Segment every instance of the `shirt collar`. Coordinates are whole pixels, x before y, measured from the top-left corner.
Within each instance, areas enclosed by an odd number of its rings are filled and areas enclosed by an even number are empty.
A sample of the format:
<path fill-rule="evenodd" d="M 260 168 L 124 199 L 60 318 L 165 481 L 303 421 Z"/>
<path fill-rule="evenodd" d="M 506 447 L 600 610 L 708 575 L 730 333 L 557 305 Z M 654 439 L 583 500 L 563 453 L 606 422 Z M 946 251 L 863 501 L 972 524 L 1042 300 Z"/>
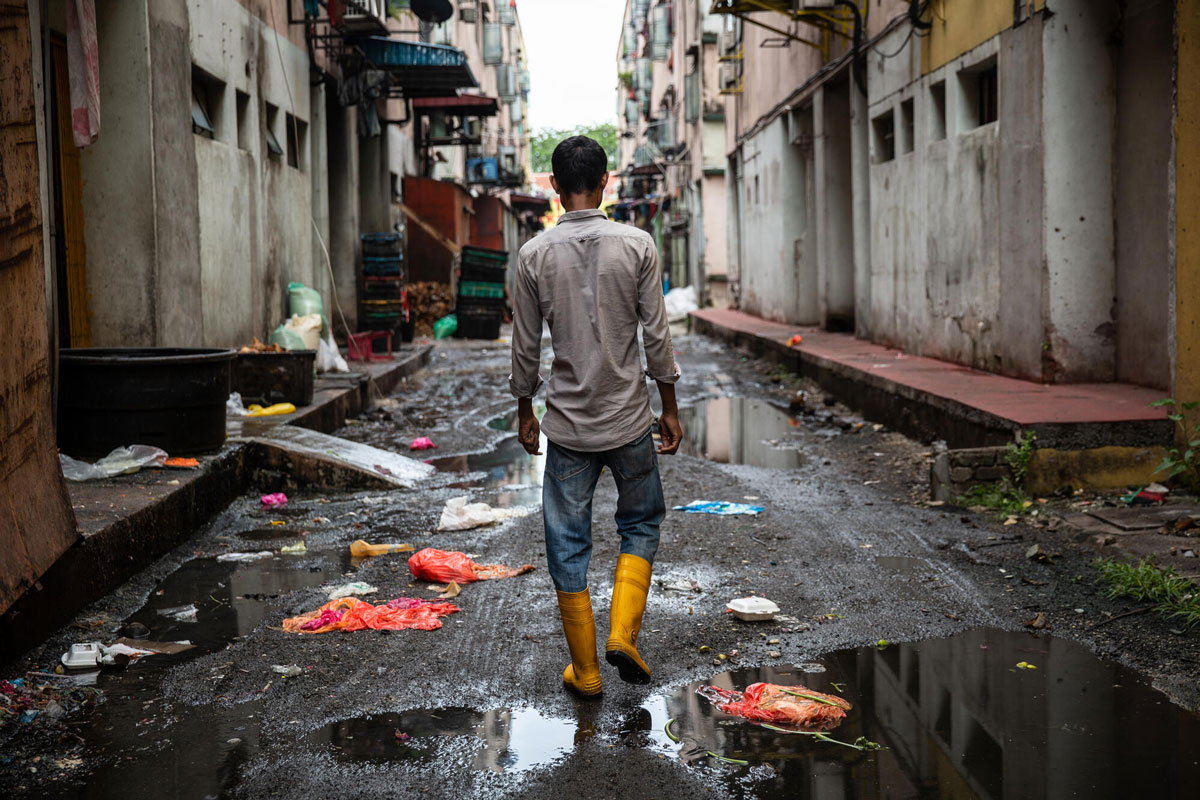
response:
<path fill-rule="evenodd" d="M 565 213 L 559 218 L 559 222 L 579 220 L 596 217 L 607 218 L 606 213 L 599 209 L 586 209 L 582 210 L 577 210 Z"/>

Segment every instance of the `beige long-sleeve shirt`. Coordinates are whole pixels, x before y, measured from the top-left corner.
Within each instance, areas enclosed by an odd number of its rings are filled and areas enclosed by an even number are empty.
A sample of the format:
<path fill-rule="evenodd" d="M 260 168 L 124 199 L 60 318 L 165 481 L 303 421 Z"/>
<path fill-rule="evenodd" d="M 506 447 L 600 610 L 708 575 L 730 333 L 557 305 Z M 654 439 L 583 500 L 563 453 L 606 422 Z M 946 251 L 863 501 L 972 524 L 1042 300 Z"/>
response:
<path fill-rule="evenodd" d="M 640 438 L 653 422 L 645 376 L 670 384 L 678 380 L 680 372 L 674 360 L 654 240 L 644 230 L 609 221 L 602 211 L 596 209 L 566 212 L 554 227 L 521 248 L 513 289 L 513 318 L 511 391 L 517 398 L 532 397 L 543 384 L 539 371 L 543 318 L 549 325 L 554 356 L 542 428 L 550 442 L 582 452 L 617 448 Z M 647 364 L 644 371 L 637 342 L 640 323 Z"/>

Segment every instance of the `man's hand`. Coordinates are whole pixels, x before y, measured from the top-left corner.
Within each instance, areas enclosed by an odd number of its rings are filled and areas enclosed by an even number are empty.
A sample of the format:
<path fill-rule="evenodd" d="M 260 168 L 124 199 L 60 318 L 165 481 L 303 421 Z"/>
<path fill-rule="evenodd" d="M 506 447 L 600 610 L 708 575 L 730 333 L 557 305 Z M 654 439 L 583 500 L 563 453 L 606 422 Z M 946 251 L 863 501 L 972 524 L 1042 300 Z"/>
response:
<path fill-rule="evenodd" d="M 520 398 L 518 406 L 519 427 L 518 434 L 518 440 L 529 455 L 541 455 L 541 451 L 538 449 L 540 437 L 540 425 L 533 410 L 531 398 Z"/>
<path fill-rule="evenodd" d="M 678 451 L 683 437 L 683 430 L 675 412 L 664 412 L 659 418 L 658 422 L 660 437 L 660 443 L 656 453 L 662 455 L 672 455 Z"/>

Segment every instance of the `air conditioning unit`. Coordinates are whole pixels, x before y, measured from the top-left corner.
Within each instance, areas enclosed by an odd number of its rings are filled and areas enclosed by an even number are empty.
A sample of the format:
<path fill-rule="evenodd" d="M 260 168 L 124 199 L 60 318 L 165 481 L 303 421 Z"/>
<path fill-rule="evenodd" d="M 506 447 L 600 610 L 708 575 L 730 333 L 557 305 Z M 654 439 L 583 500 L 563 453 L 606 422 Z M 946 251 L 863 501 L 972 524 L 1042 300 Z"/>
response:
<path fill-rule="evenodd" d="M 446 140 L 452 137 L 445 113 L 440 111 L 436 111 L 430 114 L 429 119 L 427 133 L 427 138 L 431 141 Z"/>
<path fill-rule="evenodd" d="M 735 56 L 739 50 L 739 32 L 736 28 L 722 31 L 719 40 L 719 56 L 723 59 Z"/>
<path fill-rule="evenodd" d="M 459 18 L 462 22 L 471 23 L 477 22 L 478 18 L 478 8 L 473 0 L 460 0 L 459 5 Z"/>
<path fill-rule="evenodd" d="M 480 140 L 482 135 L 482 120 L 478 118 L 471 118 L 466 121 L 465 128 L 465 133 L 467 138 L 474 141 Z"/>

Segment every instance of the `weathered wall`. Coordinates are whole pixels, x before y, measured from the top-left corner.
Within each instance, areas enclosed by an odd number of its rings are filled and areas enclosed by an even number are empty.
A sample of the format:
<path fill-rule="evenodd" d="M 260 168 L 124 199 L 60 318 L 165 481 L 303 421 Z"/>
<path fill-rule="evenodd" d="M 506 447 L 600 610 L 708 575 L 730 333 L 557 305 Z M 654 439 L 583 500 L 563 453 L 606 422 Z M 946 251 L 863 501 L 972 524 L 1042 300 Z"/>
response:
<path fill-rule="evenodd" d="M 147 7 L 143 2 L 98 3 L 96 12 L 100 63 L 104 71 L 100 86 L 100 102 L 103 113 L 104 135 L 81 153 L 88 288 L 91 299 L 93 346 L 150 346 L 160 341 L 157 323 L 157 267 L 152 140 L 154 132 L 150 75 L 152 54 Z M 189 124 L 191 114 L 178 124 Z"/>
<path fill-rule="evenodd" d="M 1117 22 L 1117 4 L 1111 0 L 1059 0 L 1043 23 L 1043 140 L 1045 164 L 1043 229 L 1045 234 L 1047 273 L 1047 347 L 1043 379 L 1057 381 L 1109 381 L 1115 379 L 1115 298 L 1113 174 L 1115 91 L 1114 63 L 1108 42 Z"/>
<path fill-rule="evenodd" d="M 815 238 L 811 219 L 814 214 L 812 193 L 811 140 L 807 149 L 791 143 L 788 117 L 779 117 L 742 146 L 737 188 L 741 222 L 740 253 L 741 308 L 770 320 L 814 325 L 818 320 L 818 295 Z M 806 112 L 811 130 L 811 108 Z"/>
<path fill-rule="evenodd" d="M 44 259 L 41 184 L 46 150 L 35 119 L 42 106 L 35 88 L 41 84 L 41 56 L 26 0 L 0 0 L 0 121 L 0 260 L 0 317 L 6 322 L 0 370 L 0 519 L 0 613 L 33 584 L 77 538 L 75 521 L 58 464 L 51 408 L 51 347 L 47 317 L 46 273 Z"/>
<path fill-rule="evenodd" d="M 1186 401 L 1200 399 L 1200 5 L 1188 0 L 1178 0 L 1176 7 L 1177 72 L 1176 79 L 1175 155 L 1176 159 L 1174 179 L 1175 199 L 1174 230 L 1175 235 L 1173 372 L 1172 395 Z M 1200 414 L 1194 410 L 1189 416 L 1188 424 L 1195 424 Z"/>
<path fill-rule="evenodd" d="M 1126 4 L 1123 14 L 1122 46 L 1117 50 L 1116 119 L 1116 212 L 1117 379 L 1167 390 L 1169 383 L 1168 315 L 1163 312 L 1170 302 L 1173 228 L 1171 219 L 1173 187 L 1169 184 L 1172 165 L 1173 81 L 1173 3 L 1168 0 L 1137 0 Z"/>

